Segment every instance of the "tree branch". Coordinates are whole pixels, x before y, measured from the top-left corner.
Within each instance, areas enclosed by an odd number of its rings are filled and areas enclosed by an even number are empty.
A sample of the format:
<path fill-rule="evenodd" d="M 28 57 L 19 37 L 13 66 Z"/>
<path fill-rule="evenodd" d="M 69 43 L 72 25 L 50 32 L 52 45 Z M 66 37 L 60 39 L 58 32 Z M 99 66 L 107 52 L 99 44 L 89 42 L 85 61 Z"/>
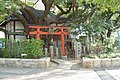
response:
<path fill-rule="evenodd" d="M 60 6 L 56 5 L 56 6 L 61 12 L 57 14 L 56 18 L 55 19 L 55 20 L 60 19 L 58 18 L 64 14 L 67 14 L 71 11 L 72 7 L 72 3 L 67 11 L 64 11 Z"/>
<path fill-rule="evenodd" d="M 23 13 L 22 14 L 24 17 L 28 22 L 29 24 L 30 22 L 30 18 L 29 14 L 24 10 L 26 9 L 21 9 L 19 10 Z"/>
<path fill-rule="evenodd" d="M 120 18 L 120 13 L 119 16 L 116 18 L 115 23 L 117 23 L 118 22 Z"/>
<path fill-rule="evenodd" d="M 24 26 L 24 28 L 26 24 L 28 24 L 27 20 L 25 19 L 23 15 L 17 12 L 18 13 L 13 13 L 13 15 L 19 19 Z"/>
<path fill-rule="evenodd" d="M 32 7 L 26 5 L 24 9 L 25 9 L 28 14 L 29 14 L 31 19 L 32 19 L 33 24 L 38 24 L 34 14 L 32 8 Z"/>
<path fill-rule="evenodd" d="M 120 14 L 115 21 L 114 25 L 115 24 L 117 24 L 120 18 Z M 113 29 L 115 30 L 117 29 L 120 28 L 120 26 L 118 26 Z"/>
<path fill-rule="evenodd" d="M 40 0 L 37 0 L 34 4 L 33 6 L 35 6 L 38 2 Z"/>
<path fill-rule="evenodd" d="M 28 27 L 26 26 L 28 23 L 28 22 L 24 17 L 23 15 L 17 12 L 18 13 L 13 13 L 14 16 L 20 20 L 20 21 L 23 25 L 25 29 L 25 32 L 28 32 Z"/>
<path fill-rule="evenodd" d="M 39 21 L 39 24 L 43 24 L 43 21 L 45 21 L 50 10 L 50 9 L 52 6 L 54 0 L 50 0 L 46 1 L 47 0 L 42 0 L 43 3 L 45 7 L 45 11 L 44 11 L 43 15 Z"/>
<path fill-rule="evenodd" d="M 83 20 L 82 18 L 82 22 L 85 22 L 88 18 L 92 17 L 92 16 L 94 13 L 96 9 L 96 7 L 94 7 L 91 9 L 91 12 L 84 16 Z"/>
<path fill-rule="evenodd" d="M 65 18 L 61 20 L 60 19 L 56 20 L 54 20 L 50 21 L 50 24 L 56 24 L 67 23 L 65 22 L 69 19 Z"/>
<path fill-rule="evenodd" d="M 58 5 L 55 6 L 62 12 L 66 12 Z"/>
<path fill-rule="evenodd" d="M 47 1 L 46 0 L 42 0 L 43 4 L 46 6 L 47 5 Z"/>

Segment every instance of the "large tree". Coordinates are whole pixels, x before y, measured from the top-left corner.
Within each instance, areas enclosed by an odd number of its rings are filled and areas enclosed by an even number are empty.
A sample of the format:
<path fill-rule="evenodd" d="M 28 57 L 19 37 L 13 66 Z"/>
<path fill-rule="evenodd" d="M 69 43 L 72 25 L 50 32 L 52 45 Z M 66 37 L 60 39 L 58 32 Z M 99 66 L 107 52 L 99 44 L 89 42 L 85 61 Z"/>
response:
<path fill-rule="evenodd" d="M 28 25 L 49 25 L 53 23 L 71 23 L 80 24 L 90 20 L 95 12 L 98 11 L 105 12 L 103 11 L 108 11 L 108 7 L 109 8 L 113 11 L 117 10 L 119 7 L 120 0 L 110 0 L 112 1 L 102 0 L 32 0 L 27 3 L 27 0 L 1 0 L 0 3 L 0 18 L 2 19 L 6 16 L 14 15 L 16 17 L 21 21 L 25 28 L 25 31 L 28 32 Z M 37 4 L 37 2 L 41 1 L 44 4 L 45 10 L 36 10 L 33 6 Z M 50 11 L 54 9 L 58 9 L 53 12 L 54 11 Z M 117 5 L 116 3 L 117 1 Z"/>

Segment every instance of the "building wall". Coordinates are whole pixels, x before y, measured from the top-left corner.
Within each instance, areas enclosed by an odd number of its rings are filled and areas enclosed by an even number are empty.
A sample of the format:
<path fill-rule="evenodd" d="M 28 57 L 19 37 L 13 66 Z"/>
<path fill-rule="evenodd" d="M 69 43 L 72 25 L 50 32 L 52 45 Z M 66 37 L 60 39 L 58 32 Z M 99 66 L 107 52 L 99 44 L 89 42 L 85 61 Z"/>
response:
<path fill-rule="evenodd" d="M 19 21 L 16 21 L 16 27 L 17 25 L 16 29 L 23 29 L 23 30 L 17 30 L 14 32 L 25 32 L 23 31 L 24 29 L 24 28 L 23 24 Z M 27 38 L 26 37 L 21 35 L 17 35 L 15 36 L 16 40 L 23 39 Z"/>
<path fill-rule="evenodd" d="M 6 30 L 8 30 L 10 32 L 23 32 L 24 31 L 24 27 L 20 21 L 9 21 L 6 25 Z M 8 39 L 14 39 L 18 40 L 21 39 L 25 39 L 26 37 L 22 35 L 10 35 L 12 34 L 9 35 L 8 33 L 7 38 Z"/>
<path fill-rule="evenodd" d="M 1 31 L 0 32 L 0 38 L 5 38 L 5 33 Z"/>

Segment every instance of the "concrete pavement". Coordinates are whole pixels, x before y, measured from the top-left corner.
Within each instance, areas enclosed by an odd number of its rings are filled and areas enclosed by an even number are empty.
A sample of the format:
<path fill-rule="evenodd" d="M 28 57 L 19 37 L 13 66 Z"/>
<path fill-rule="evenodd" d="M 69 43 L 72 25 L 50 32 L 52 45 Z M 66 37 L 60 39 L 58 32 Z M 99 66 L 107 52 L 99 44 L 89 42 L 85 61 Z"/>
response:
<path fill-rule="evenodd" d="M 99 76 L 97 75 L 95 71 L 91 70 L 76 70 L 62 69 L 64 68 L 60 69 L 48 69 L 44 70 L 38 69 L 18 69 L 8 68 L 10 69 L 6 68 L 0 68 L 0 80 L 100 80 Z"/>
<path fill-rule="evenodd" d="M 120 69 L 113 69 L 111 70 L 106 70 L 106 72 L 107 72 L 117 80 L 120 80 Z"/>
<path fill-rule="evenodd" d="M 79 68 L 81 67 L 75 64 L 74 65 L 74 60 L 72 63 L 73 65 L 70 64 L 70 62 L 56 60 L 59 61 L 61 63 L 60 66 L 58 66 L 55 64 L 51 63 L 52 66 L 50 68 L 46 69 L 36 69 L 20 68 L 0 68 L 0 80 L 120 80 L 120 69 L 99 69 L 95 70 L 91 69 Z M 69 67 L 66 66 L 69 65 Z"/>

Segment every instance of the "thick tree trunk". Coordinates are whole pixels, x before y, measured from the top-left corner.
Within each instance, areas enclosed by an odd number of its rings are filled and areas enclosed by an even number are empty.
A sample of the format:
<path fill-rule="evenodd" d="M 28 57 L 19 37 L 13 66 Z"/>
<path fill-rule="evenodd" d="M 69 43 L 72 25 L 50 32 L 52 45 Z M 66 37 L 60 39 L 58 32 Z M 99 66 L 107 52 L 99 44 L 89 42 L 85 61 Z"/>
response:
<path fill-rule="evenodd" d="M 23 9 L 25 10 L 26 10 L 26 11 L 29 15 L 32 21 L 31 20 L 31 24 L 38 24 L 37 21 L 38 20 L 34 17 L 36 16 L 33 11 L 32 8 L 32 7 L 25 5 L 27 6 Z"/>
<path fill-rule="evenodd" d="M 53 4 L 54 0 L 50 0 L 46 1 L 47 0 L 42 0 L 43 3 L 45 7 L 45 10 L 40 20 L 39 19 L 39 24 L 44 24 L 45 20 L 46 22 L 47 15 L 48 15 Z"/>
<path fill-rule="evenodd" d="M 107 36 L 109 39 L 111 36 L 111 34 L 113 30 L 112 31 L 109 27 L 108 29 Z"/>
<path fill-rule="evenodd" d="M 103 45 L 104 39 L 103 34 L 100 34 L 100 39 Z"/>
<path fill-rule="evenodd" d="M 53 18 L 55 19 L 47 21 L 48 15 L 52 6 L 54 2 L 54 0 L 41 0 L 43 3 L 45 7 L 45 9 L 44 13 L 36 12 L 39 10 L 36 10 L 32 7 L 29 6 L 25 4 L 24 5 L 20 10 L 21 11 L 17 13 L 13 13 L 13 15 L 19 19 L 24 26 L 25 27 L 25 31 L 27 32 L 29 31 L 28 24 L 37 25 L 48 25 L 54 23 L 64 23 L 68 20 L 72 20 L 70 21 L 75 20 L 73 19 L 77 17 L 72 18 L 74 17 L 69 18 L 71 17 L 68 16 L 67 18 L 62 19 L 60 18 L 62 15 L 70 13 L 73 7 L 73 14 L 75 13 L 75 14 L 75 16 L 78 8 L 77 2 L 76 4 L 75 0 L 71 0 L 74 2 L 69 3 L 68 9 L 67 7 L 66 10 L 64 8 L 57 4 L 53 5 L 56 6 L 60 11 L 61 12 L 57 14 L 56 17 Z M 77 21 L 81 22 L 79 23 L 84 22 L 89 18 L 91 18 L 94 13 L 96 9 L 96 6 L 94 6 L 90 7 L 90 4 L 86 4 L 85 2 L 84 6 L 85 8 L 78 13 L 77 13 L 80 18 L 81 19 Z M 86 10 L 90 9 L 89 12 Z M 23 6 L 19 4 L 17 4 L 20 6 Z M 76 12 L 75 12 L 75 8 L 76 8 Z M 40 14 L 42 15 L 39 15 Z"/>
<path fill-rule="evenodd" d="M 18 13 L 13 13 L 14 16 L 19 19 L 24 26 L 25 27 L 27 26 L 25 25 L 29 23 L 28 22 L 24 17 L 22 14 L 17 12 Z"/>

